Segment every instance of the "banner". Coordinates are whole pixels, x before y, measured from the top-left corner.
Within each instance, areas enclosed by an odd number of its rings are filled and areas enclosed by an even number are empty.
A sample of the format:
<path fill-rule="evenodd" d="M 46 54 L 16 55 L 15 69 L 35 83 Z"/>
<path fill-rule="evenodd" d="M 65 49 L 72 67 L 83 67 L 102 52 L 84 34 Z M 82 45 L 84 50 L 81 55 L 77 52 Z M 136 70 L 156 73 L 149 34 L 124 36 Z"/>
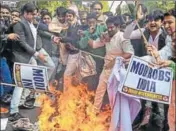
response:
<path fill-rule="evenodd" d="M 28 89 L 38 90 L 43 91 L 49 91 L 48 81 L 47 68 L 43 66 L 36 66 L 28 64 L 18 63 L 14 63 L 14 76 L 15 82 L 18 87 L 22 87 Z"/>
<path fill-rule="evenodd" d="M 139 58 L 140 57 L 133 56 L 131 59 L 127 72 L 127 74 L 125 79 L 123 82 L 123 86 L 121 90 L 122 93 L 138 98 L 145 99 L 143 100 L 148 100 L 161 103 L 168 104 L 170 103 L 172 87 L 173 75 L 171 69 L 167 68 L 161 68 L 159 69 L 156 65 L 149 63 L 146 61 Z"/>

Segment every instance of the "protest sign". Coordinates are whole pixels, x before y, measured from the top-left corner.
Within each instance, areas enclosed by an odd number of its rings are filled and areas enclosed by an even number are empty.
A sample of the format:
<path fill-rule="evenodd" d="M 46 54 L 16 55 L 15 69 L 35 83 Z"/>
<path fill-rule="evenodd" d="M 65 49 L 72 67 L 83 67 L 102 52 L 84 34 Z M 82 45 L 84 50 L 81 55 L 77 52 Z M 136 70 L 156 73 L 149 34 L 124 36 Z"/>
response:
<path fill-rule="evenodd" d="M 16 63 L 14 65 L 14 76 L 15 82 L 18 87 L 22 87 L 28 89 L 38 90 L 43 91 L 49 91 L 48 81 L 47 68 L 43 66 L 36 66 L 28 64 Z"/>
<path fill-rule="evenodd" d="M 2 131 L 4 130 L 5 131 L 7 126 L 8 118 L 1 118 L 0 120 L 1 124 L 0 128 L 1 130 Z"/>
<path fill-rule="evenodd" d="M 155 65 L 147 62 L 147 61 L 141 59 L 141 58 L 134 56 L 131 59 L 127 72 L 125 80 L 123 82 L 123 87 L 121 88 L 121 92 L 123 93 L 134 97 L 152 101 L 161 103 L 168 104 L 170 103 L 172 86 L 173 74 L 171 69 L 167 68 L 159 68 Z"/>

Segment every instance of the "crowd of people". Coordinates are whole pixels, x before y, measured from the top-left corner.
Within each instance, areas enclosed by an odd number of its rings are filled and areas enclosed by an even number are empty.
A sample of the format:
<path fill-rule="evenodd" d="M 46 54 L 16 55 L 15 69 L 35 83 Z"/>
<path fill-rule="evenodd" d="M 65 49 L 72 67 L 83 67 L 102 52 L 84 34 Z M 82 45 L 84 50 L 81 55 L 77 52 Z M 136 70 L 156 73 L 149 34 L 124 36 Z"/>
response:
<path fill-rule="evenodd" d="M 58 88 L 63 87 L 63 91 L 67 91 L 67 90 L 75 77 L 81 82 L 87 83 L 89 90 L 95 91 L 94 105 L 97 112 L 101 111 L 104 96 L 106 92 L 108 79 L 112 71 L 113 65 L 112 61 L 118 56 L 120 56 L 127 60 L 133 55 L 149 60 L 153 54 L 157 60 L 157 64 L 161 67 L 172 67 L 174 74 L 174 78 L 176 78 L 176 44 L 175 46 L 176 38 L 175 22 L 176 20 L 176 9 L 171 9 L 170 11 L 164 12 L 162 10 L 158 9 L 148 13 L 147 8 L 142 4 L 139 5 L 135 16 L 131 14 L 121 14 L 115 15 L 111 12 L 102 12 L 103 6 L 101 2 L 94 2 L 91 6 L 91 12 L 81 11 L 74 5 L 67 8 L 63 7 L 57 7 L 54 17 L 47 9 L 39 9 L 31 3 L 25 4 L 20 10 L 16 9 L 11 9 L 5 5 L 0 5 L 0 19 L 1 25 L 0 30 L 1 34 L 0 49 L 0 82 L 10 84 L 14 83 L 13 74 L 13 66 L 14 62 L 36 65 L 42 65 L 47 66 L 49 82 L 53 84 L 55 80 L 59 81 Z M 133 124 L 134 130 L 142 130 L 171 131 L 175 131 L 175 88 L 173 87 L 172 94 L 171 104 L 169 105 L 148 101 L 141 100 L 142 108 Z M 34 108 L 35 98 L 35 92 L 19 87 L 13 87 L 1 84 L 0 87 L 0 95 L 2 103 L 10 104 L 10 113 L 9 120 L 12 124 L 25 117 L 19 113 L 19 108 L 25 108 L 30 109 Z M 86 74 L 82 73 L 84 64 L 80 62 L 91 63 L 86 67 L 91 71 Z M 138 29 L 137 22 L 140 26 L 142 31 L 148 42 L 147 46 L 139 28 Z M 86 61 L 80 61 L 81 57 Z"/>

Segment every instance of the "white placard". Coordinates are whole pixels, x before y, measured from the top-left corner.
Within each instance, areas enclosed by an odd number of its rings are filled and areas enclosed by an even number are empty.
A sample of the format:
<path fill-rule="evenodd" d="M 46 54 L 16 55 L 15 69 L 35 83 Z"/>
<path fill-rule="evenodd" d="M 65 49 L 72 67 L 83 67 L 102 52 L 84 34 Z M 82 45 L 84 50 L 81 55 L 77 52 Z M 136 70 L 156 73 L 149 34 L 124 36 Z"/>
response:
<path fill-rule="evenodd" d="M 28 64 L 16 63 L 14 65 L 14 76 L 15 82 L 18 87 L 22 87 L 24 88 L 37 90 L 44 91 L 49 91 L 48 81 L 47 68 L 43 66 L 36 66 Z"/>
<path fill-rule="evenodd" d="M 169 68 L 163 68 L 159 69 L 156 65 L 149 63 L 146 61 L 139 58 L 140 57 L 133 56 L 131 59 L 130 63 L 128 68 L 126 77 L 123 83 L 123 87 L 121 90 L 122 93 L 135 97 L 143 99 L 152 101 L 157 102 L 168 104 L 170 103 L 172 87 L 173 73 L 171 69 Z"/>
<path fill-rule="evenodd" d="M 1 122 L 1 128 L 0 126 L 1 131 L 4 130 L 6 130 L 8 119 L 9 118 L 2 118 L 0 122 Z"/>

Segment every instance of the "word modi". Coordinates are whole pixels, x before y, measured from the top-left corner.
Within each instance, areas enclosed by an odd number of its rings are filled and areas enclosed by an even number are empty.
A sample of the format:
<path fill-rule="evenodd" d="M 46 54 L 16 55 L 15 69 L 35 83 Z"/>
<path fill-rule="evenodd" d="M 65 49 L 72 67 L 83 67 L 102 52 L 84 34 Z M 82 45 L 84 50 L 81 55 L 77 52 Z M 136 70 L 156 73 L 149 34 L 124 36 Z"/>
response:
<path fill-rule="evenodd" d="M 43 70 L 37 69 L 32 69 L 33 73 L 33 78 L 31 79 L 22 79 L 22 82 L 25 88 L 28 88 L 33 89 L 35 86 L 36 89 L 43 90 L 45 86 L 44 77 L 43 79 L 44 74 Z"/>

